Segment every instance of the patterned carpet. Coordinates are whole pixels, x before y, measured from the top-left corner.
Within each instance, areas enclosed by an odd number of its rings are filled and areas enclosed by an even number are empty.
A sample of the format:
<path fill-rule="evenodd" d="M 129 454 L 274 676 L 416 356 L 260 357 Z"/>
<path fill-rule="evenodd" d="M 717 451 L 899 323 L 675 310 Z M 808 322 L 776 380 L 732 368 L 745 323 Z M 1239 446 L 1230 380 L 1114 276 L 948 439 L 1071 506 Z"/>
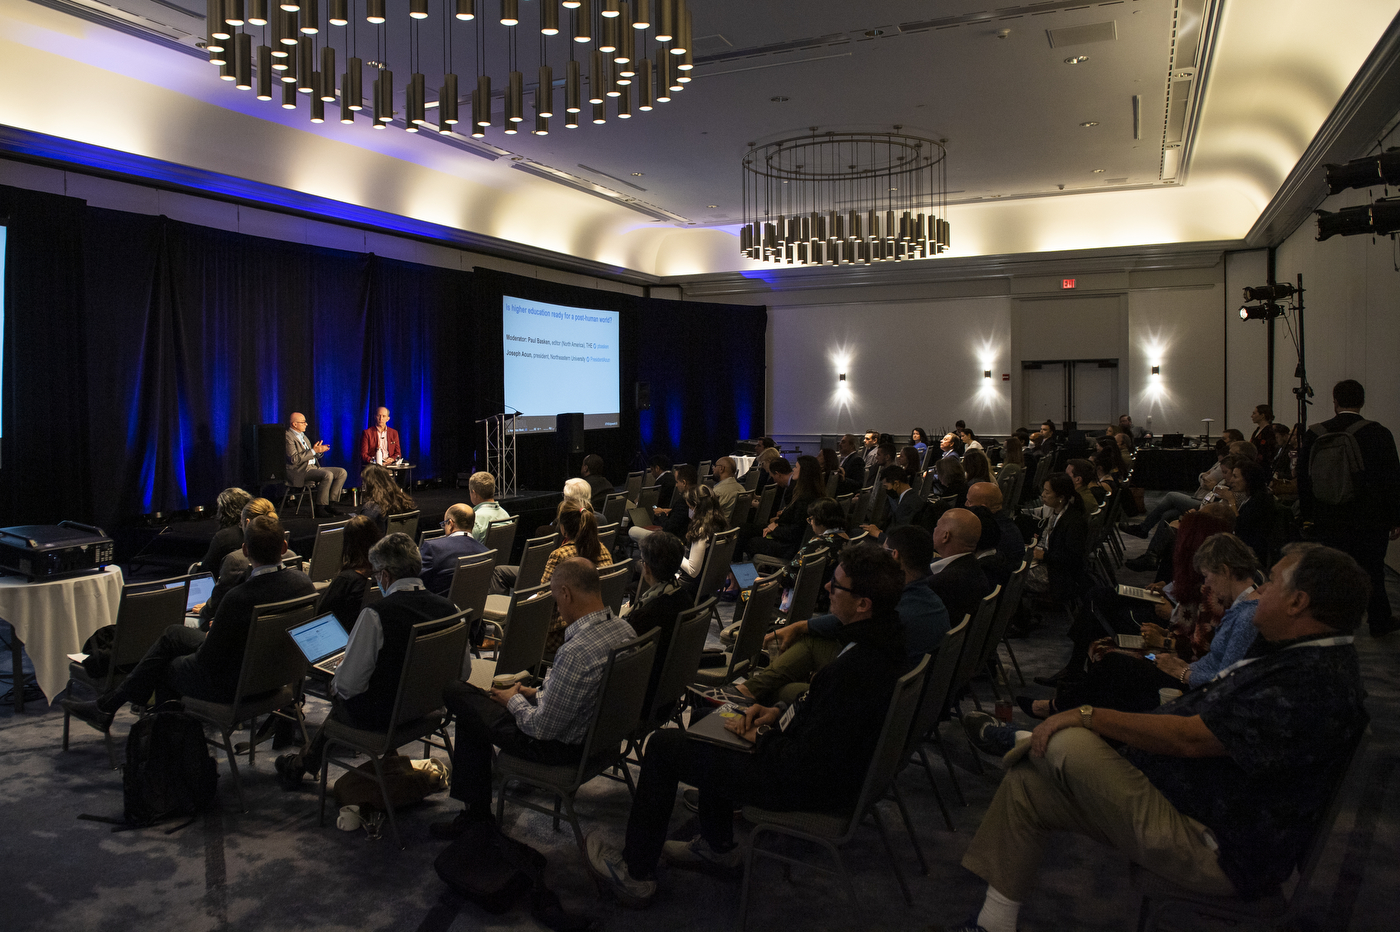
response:
<path fill-rule="evenodd" d="M 61 753 L 62 710 L 33 702 L 22 715 L 0 708 L 0 837 L 6 838 L 9 905 L 0 912 L 0 930 L 181 930 L 493 930 L 542 928 L 522 908 L 494 917 L 450 894 L 433 873 L 432 862 L 442 845 L 428 839 L 427 824 L 457 810 L 443 793 L 401 813 L 408 849 L 355 833 L 317 826 L 315 791 L 283 793 L 273 776 L 271 753 L 259 752 L 255 766 L 242 768 L 251 811 L 239 813 L 225 762 L 220 760 L 222 808 L 170 836 L 158 828 L 112 834 L 109 826 L 76 819 L 82 813 L 115 816 L 121 812 L 121 786 L 97 733 L 75 722 L 70 752 Z M 963 920 L 980 906 L 983 886 L 958 864 L 1001 775 L 995 764 L 978 774 L 956 726 L 944 725 L 968 806 L 958 806 L 941 763 L 934 769 L 958 829 L 946 832 L 926 777 L 911 769 L 900 780 L 932 872 L 921 876 L 903 830 L 892 830 L 895 850 L 910 876 L 916 906 L 906 908 L 873 828 L 863 829 L 845 853 L 861 902 L 851 906 L 835 880 L 800 868 L 787 880 L 777 865 L 766 863 L 757 872 L 750 922 L 755 928 L 912 930 Z M 1364 633 L 1357 638 L 1367 680 L 1375 736 L 1306 905 L 1306 929 L 1386 929 L 1400 856 L 1396 770 L 1400 634 L 1377 642 Z M 555 833 L 547 817 L 508 807 L 505 829 L 548 855 L 548 880 L 569 908 L 599 917 L 613 929 L 673 931 L 734 928 L 738 920 L 739 883 L 693 873 L 663 872 L 660 895 L 651 909 L 638 913 L 598 900 L 567 827 Z M 1116 930 L 1134 927 L 1138 904 L 1128 891 L 1126 860 L 1079 837 L 1058 838 L 1038 886 L 1021 914 L 1023 930 Z M 600 829 L 620 839 L 629 803 L 623 785 L 596 779 L 579 798 L 585 831 Z M 1013 643 L 1027 678 L 1059 669 L 1067 653 L 1063 618 Z M 678 803 L 673 822 L 676 837 L 689 837 L 688 811 Z M 134 719 L 123 711 L 114 730 L 121 739 Z M 1391 577 L 1391 602 L 1400 606 L 1400 579 Z M 313 700 L 310 718 L 318 720 L 326 708 Z M 1124 573 L 1122 582 L 1146 581 L 1145 574 Z M 1129 555 L 1141 552 L 1142 542 L 1129 537 Z M 889 806 L 887 824 L 898 825 L 897 813 Z M 1042 697 L 1050 692 L 1033 686 L 1024 691 Z M 1172 928 L 1196 928 L 1187 919 Z"/>

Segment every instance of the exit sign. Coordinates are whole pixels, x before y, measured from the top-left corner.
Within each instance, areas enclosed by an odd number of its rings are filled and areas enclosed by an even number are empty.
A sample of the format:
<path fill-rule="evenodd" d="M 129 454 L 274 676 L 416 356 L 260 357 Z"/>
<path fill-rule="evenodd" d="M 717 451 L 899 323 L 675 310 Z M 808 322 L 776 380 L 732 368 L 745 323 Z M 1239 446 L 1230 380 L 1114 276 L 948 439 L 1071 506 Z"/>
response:
<path fill-rule="evenodd" d="M 1072 278 L 1062 279 L 1062 289 L 1076 289 L 1076 279 Z"/>

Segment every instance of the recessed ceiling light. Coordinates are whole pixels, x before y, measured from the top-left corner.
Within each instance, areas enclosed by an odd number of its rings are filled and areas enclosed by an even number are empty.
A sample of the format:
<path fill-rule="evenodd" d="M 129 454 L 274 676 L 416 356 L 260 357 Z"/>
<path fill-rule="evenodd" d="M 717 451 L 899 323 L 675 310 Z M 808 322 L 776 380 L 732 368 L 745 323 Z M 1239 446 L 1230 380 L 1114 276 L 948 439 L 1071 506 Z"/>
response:
<path fill-rule="evenodd" d="M 1088 128 L 1093 127 L 1099 125 L 1098 121 L 1086 121 L 1079 124 L 1082 128 Z"/>
<path fill-rule="evenodd" d="M 706 206 L 710 209 L 717 209 L 718 205 L 708 205 Z"/>
<path fill-rule="evenodd" d="M 643 172 L 631 172 L 632 176 L 639 177 L 645 176 Z"/>
<path fill-rule="evenodd" d="M 1099 168 L 1101 169 L 1096 169 L 1092 170 L 1092 173 L 1104 173 L 1105 169 Z"/>
<path fill-rule="evenodd" d="M 1089 61 L 1089 56 L 1085 55 L 1081 55 L 1063 59 L 1066 64 L 1074 65 Z"/>
<path fill-rule="evenodd" d="M 865 37 L 870 38 L 874 38 L 883 35 L 884 31 L 880 29 L 871 29 L 864 32 Z"/>
<path fill-rule="evenodd" d="M 787 102 L 790 98 L 786 96 L 774 96 L 769 98 L 771 102 Z"/>

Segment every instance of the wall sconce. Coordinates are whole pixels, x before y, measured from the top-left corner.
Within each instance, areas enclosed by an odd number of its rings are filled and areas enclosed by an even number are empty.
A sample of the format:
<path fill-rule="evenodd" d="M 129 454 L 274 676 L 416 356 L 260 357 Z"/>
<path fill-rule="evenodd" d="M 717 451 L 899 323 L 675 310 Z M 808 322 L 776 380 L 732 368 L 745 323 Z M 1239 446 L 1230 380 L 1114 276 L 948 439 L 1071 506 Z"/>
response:
<path fill-rule="evenodd" d="M 1151 375 L 1158 376 L 1162 373 L 1160 372 L 1161 368 L 1160 365 L 1155 365 L 1151 367 Z"/>
<path fill-rule="evenodd" d="M 848 379 L 846 373 L 839 373 L 839 381 L 844 382 Z"/>
<path fill-rule="evenodd" d="M 990 379 L 992 375 L 991 370 L 984 370 L 983 375 L 984 379 Z"/>

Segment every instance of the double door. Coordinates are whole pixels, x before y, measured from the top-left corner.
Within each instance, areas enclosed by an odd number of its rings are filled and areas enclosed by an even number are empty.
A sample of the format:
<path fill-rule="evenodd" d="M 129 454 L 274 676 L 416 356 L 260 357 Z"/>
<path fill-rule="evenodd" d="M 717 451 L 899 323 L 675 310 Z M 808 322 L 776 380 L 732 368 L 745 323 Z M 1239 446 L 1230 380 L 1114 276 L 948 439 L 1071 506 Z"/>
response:
<path fill-rule="evenodd" d="M 1091 360 L 1029 360 L 1021 362 L 1024 422 L 1034 428 L 1046 420 L 1052 420 L 1059 429 L 1065 421 L 1074 422 L 1079 430 L 1100 431 L 1117 422 L 1118 413 L 1115 409 L 1119 395 L 1119 361 L 1115 359 L 1095 359 Z"/>

